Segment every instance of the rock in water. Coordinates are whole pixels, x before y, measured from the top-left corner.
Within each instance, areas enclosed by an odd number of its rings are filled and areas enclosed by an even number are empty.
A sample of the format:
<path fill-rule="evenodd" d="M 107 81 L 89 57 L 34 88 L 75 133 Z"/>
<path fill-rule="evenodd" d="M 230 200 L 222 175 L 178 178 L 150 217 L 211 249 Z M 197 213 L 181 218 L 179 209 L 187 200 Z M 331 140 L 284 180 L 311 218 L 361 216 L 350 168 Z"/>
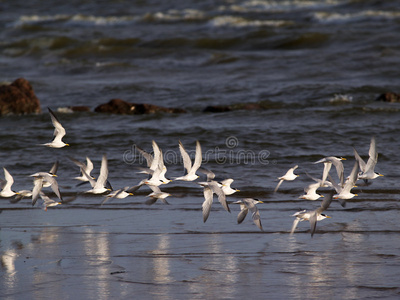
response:
<path fill-rule="evenodd" d="M 183 113 L 187 112 L 183 109 L 177 108 L 168 108 L 154 105 L 150 104 L 142 104 L 130 103 L 120 99 L 112 99 L 107 103 L 100 105 L 95 108 L 95 112 L 107 113 L 120 114 L 151 114 L 159 112 L 170 113 Z"/>
<path fill-rule="evenodd" d="M 36 96 L 30 83 L 26 79 L 22 78 L 18 78 L 12 83 L 8 85 L 0 85 L 0 115 L 13 114 L 20 114 L 39 113 L 41 112 L 40 103 L 39 99 Z"/>
<path fill-rule="evenodd" d="M 387 92 L 377 97 L 376 101 L 391 102 L 400 102 L 400 94 L 398 94 L 391 92 Z"/>

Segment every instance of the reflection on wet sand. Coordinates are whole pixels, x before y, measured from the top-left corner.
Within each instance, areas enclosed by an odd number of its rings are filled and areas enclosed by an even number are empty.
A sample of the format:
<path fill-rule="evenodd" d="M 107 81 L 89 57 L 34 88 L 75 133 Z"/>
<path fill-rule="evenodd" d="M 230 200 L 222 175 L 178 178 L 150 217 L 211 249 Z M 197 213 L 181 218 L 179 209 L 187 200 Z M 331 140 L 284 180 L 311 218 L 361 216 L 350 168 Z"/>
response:
<path fill-rule="evenodd" d="M 227 299 L 233 299 L 236 293 L 236 289 L 235 287 L 238 282 L 238 258 L 235 256 L 228 253 L 224 247 L 224 243 L 222 239 L 222 235 L 216 234 L 209 234 L 204 242 L 205 244 L 205 253 L 202 255 L 201 260 L 202 264 L 199 264 L 200 271 L 203 271 L 201 275 L 194 278 L 189 288 L 191 294 L 201 295 L 200 299 L 212 299 L 219 295 Z"/>
<path fill-rule="evenodd" d="M 86 228 L 84 232 L 84 240 L 83 238 L 82 243 L 85 259 L 81 261 L 84 265 L 83 269 L 85 274 L 85 278 L 88 277 L 88 285 L 90 281 L 91 293 L 99 294 L 99 299 L 106 298 L 111 292 L 109 277 L 111 270 L 110 268 L 112 263 L 110 256 L 110 247 L 109 234 L 96 232 L 90 228 Z M 96 280 L 90 278 L 94 276 Z"/>
<path fill-rule="evenodd" d="M 18 256 L 17 250 L 11 249 L 10 250 L 6 250 L 1 256 L 1 266 L 4 271 L 2 276 L 3 278 L 2 282 L 3 280 L 2 288 L 1 288 L 4 292 L 6 294 L 13 294 L 13 293 L 16 289 L 18 285 L 18 279 L 17 272 L 15 266 L 15 262 Z"/>
<path fill-rule="evenodd" d="M 152 264 L 152 270 L 150 271 L 153 277 L 151 281 L 158 285 L 156 289 L 152 289 L 150 293 L 155 296 L 157 296 L 157 299 L 169 299 L 173 297 L 170 293 L 170 286 L 173 282 L 173 278 L 170 276 L 171 272 L 171 256 L 172 255 L 170 248 L 170 236 L 166 234 L 162 234 L 157 236 L 158 240 L 156 249 L 149 252 L 152 254 L 151 262 Z"/>

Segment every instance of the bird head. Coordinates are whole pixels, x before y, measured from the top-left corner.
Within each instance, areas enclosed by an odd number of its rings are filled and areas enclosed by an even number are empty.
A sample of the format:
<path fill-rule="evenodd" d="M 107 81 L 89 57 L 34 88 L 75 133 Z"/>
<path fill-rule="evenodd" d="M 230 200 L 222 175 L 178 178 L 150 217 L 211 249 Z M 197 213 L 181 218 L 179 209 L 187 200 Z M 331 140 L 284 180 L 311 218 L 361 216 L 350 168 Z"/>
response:
<path fill-rule="evenodd" d="M 331 217 L 325 214 L 322 214 L 320 215 L 326 218 L 331 218 Z"/>

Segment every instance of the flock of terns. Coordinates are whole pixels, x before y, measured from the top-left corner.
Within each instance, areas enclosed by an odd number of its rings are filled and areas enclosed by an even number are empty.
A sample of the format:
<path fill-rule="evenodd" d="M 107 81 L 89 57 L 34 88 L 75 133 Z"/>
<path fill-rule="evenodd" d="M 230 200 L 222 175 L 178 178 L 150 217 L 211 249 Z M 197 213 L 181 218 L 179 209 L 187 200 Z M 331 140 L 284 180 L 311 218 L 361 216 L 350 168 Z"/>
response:
<path fill-rule="evenodd" d="M 89 183 L 92 188 L 84 192 L 99 195 L 105 195 L 101 205 L 113 198 L 122 199 L 128 197 L 143 186 L 147 186 L 153 191 L 149 195 L 146 204 L 150 205 L 159 200 L 168 205 L 166 198 L 171 194 L 161 191 L 160 187 L 173 181 L 194 181 L 199 178 L 198 172 L 205 174 L 207 178 L 206 182 L 195 182 L 203 187 L 204 200 L 202 207 L 203 221 L 206 222 L 209 216 L 215 194 L 223 208 L 230 213 L 230 209 L 226 197 L 240 190 L 230 187 L 234 180 L 230 178 L 222 181 L 216 181 L 213 172 L 201 166 L 202 160 L 201 144 L 196 140 L 196 150 L 193 162 L 182 144 L 179 140 L 179 148 L 186 171 L 186 175 L 172 179 L 165 177 L 167 169 L 164 163 L 162 151 L 154 140 L 152 141 L 153 155 L 136 146 L 137 149 L 146 160 L 147 168 L 140 168 L 140 173 L 147 174 L 147 178 L 142 180 L 135 186 L 113 190 L 108 180 L 108 164 L 106 154 L 102 157 L 100 173 L 97 179 L 92 176 L 93 164 L 88 156 L 85 164 L 69 156 L 72 162 L 80 168 L 81 175 L 74 178 L 82 183 Z M 370 141 L 369 157 L 366 163 L 354 148 L 355 164 L 350 174 L 345 180 L 343 162 L 346 158 L 326 157 L 314 163 L 317 164 L 323 163 L 324 167 L 322 178 L 315 178 L 307 174 L 314 182 L 304 188 L 305 194 L 298 198 L 314 201 L 324 197 L 318 209 L 300 211 L 293 214 L 295 218 L 291 230 L 292 235 L 300 221 L 309 221 L 311 228 L 311 237 L 315 232 L 317 222 L 330 217 L 323 213 L 328 209 L 333 199 L 337 199 L 344 208 L 346 201 L 358 195 L 351 192 L 352 188 L 356 186 L 357 180 L 363 180 L 366 185 L 368 181 L 384 175 L 375 172 L 378 156 L 374 136 Z M 3 168 L 5 179 L 1 181 L 1 188 L 0 197 L 8 198 L 15 197 L 10 202 L 15 203 L 26 197 L 32 197 L 32 207 L 40 197 L 44 209 L 64 203 L 60 192 L 56 178 L 58 163 L 57 161 L 48 172 L 38 172 L 30 175 L 33 179 L 33 189 L 16 192 L 11 189 L 14 182 L 13 178 L 6 168 Z M 256 204 L 264 202 L 251 198 L 245 198 L 232 203 L 239 204 L 241 209 L 237 217 L 237 223 L 242 223 L 250 210 L 253 221 L 259 229 L 263 230 L 259 211 Z M 52 110 L 48 108 L 54 128 L 54 137 L 52 141 L 41 145 L 54 148 L 61 148 L 70 145 L 62 141 L 66 131 Z M 293 173 L 299 167 L 296 165 L 288 170 L 285 175 L 278 177 L 279 182 L 273 192 L 277 192 L 283 181 L 293 181 L 299 176 Z M 59 200 L 50 199 L 41 189 L 50 187 Z M 332 190 L 326 197 L 317 193 L 318 188 L 328 187 Z M 337 183 L 330 174 L 331 166 L 335 167 L 338 179 Z"/>

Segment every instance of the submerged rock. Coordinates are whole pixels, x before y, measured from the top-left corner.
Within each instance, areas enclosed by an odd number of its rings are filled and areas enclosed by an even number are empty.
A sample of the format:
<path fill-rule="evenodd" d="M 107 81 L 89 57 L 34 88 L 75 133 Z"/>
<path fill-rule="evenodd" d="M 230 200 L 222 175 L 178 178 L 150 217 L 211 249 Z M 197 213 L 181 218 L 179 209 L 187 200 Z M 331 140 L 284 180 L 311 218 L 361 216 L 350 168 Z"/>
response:
<path fill-rule="evenodd" d="M 120 99 L 113 99 L 106 103 L 100 105 L 95 108 L 95 112 L 105 113 L 122 114 L 151 114 L 159 112 L 168 113 L 186 113 L 186 110 L 179 108 L 168 108 L 154 105 L 150 104 L 144 104 L 130 103 Z"/>
<path fill-rule="evenodd" d="M 391 92 L 386 92 L 377 97 L 376 101 L 391 102 L 400 102 L 400 94 L 398 94 Z"/>
<path fill-rule="evenodd" d="M 39 113 L 41 112 L 40 103 L 39 99 L 36 96 L 30 83 L 26 79 L 22 78 L 18 78 L 12 83 L 8 85 L 0 85 L 0 115 L 13 114 L 20 114 Z"/>
<path fill-rule="evenodd" d="M 277 103 L 269 101 L 260 101 L 260 102 L 238 103 L 230 105 L 216 105 L 208 106 L 202 111 L 204 112 L 208 112 L 217 113 L 233 111 L 238 110 L 265 110 L 274 108 L 278 108 L 282 106 L 282 104 Z"/>

